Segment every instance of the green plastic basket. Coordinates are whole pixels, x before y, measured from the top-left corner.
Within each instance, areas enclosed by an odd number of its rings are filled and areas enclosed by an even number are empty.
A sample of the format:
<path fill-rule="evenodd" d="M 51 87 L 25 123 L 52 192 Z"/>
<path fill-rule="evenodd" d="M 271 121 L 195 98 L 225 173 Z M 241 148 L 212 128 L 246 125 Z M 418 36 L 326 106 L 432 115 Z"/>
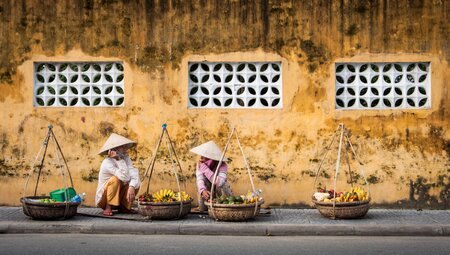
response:
<path fill-rule="evenodd" d="M 71 187 L 65 189 L 64 188 L 55 190 L 50 192 L 50 198 L 58 202 L 63 202 L 68 201 L 75 196 L 76 196 L 76 191 Z"/>

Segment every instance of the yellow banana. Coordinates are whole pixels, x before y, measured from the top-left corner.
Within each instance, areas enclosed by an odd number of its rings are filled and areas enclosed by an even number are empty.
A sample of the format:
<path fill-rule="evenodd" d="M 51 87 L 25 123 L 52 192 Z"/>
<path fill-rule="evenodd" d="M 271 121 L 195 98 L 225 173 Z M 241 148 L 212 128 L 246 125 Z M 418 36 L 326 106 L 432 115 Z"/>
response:
<path fill-rule="evenodd" d="M 154 202 L 171 202 L 174 200 L 175 196 L 174 192 L 172 190 L 168 189 L 161 189 L 153 195 L 154 199 Z"/>

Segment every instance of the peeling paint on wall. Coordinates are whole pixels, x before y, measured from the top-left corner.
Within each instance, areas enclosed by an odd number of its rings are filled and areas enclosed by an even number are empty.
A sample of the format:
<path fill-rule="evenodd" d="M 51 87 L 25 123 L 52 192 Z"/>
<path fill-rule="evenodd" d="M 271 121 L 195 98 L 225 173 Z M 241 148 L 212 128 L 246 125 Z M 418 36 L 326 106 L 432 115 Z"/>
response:
<path fill-rule="evenodd" d="M 365 168 L 374 202 L 376 206 L 423 208 L 448 208 L 450 159 L 450 94 L 448 86 L 450 80 L 448 39 L 450 5 L 445 1 L 255 1 L 161 1 L 30 1 L 16 1 L 0 2 L 0 48 L 0 103 L 2 107 L 0 129 L 0 188 L 0 204 L 18 204 L 23 182 L 46 133 L 48 123 L 52 124 L 71 168 L 77 189 L 88 192 L 88 203 L 92 206 L 98 169 L 103 158 L 96 153 L 110 133 L 116 132 L 139 142 L 129 154 L 142 175 L 155 152 L 154 148 L 161 131 L 161 124 L 167 123 L 184 171 L 182 177 L 186 180 L 189 193 L 195 195 L 194 169 L 196 158 L 188 149 L 212 139 L 223 147 L 232 128 L 237 128 L 257 186 L 263 189 L 267 205 L 309 206 L 315 177 L 321 154 L 339 123 L 345 123 Z M 432 108 L 424 110 L 399 110 L 340 111 L 334 110 L 334 65 L 336 61 L 361 62 L 430 61 L 432 70 Z M 187 62 L 204 61 L 281 61 L 283 76 L 283 109 L 269 110 L 187 109 Z M 32 104 L 33 92 L 33 61 L 112 61 L 124 62 L 125 106 L 120 108 L 34 108 Z M 239 147 L 233 142 L 227 156 L 231 158 L 229 178 L 235 192 L 247 192 L 249 185 Z M 174 184 L 168 153 L 161 153 L 153 188 Z M 322 185 L 331 185 L 334 174 L 335 157 L 326 161 L 326 168 L 318 177 Z M 46 181 L 42 186 L 43 192 L 59 186 L 54 172 L 46 170 Z M 352 178 L 360 185 L 364 185 L 363 177 L 351 157 Z M 349 185 L 350 172 L 343 164 L 339 184 L 343 189 Z M 55 170 L 54 158 L 45 165 L 50 170 Z"/>

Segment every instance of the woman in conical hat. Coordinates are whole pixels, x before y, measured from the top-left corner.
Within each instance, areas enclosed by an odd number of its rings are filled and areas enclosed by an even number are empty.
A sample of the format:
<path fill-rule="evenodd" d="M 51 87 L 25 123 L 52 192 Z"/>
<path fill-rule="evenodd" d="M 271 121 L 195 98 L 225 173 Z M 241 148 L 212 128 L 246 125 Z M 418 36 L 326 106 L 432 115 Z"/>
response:
<path fill-rule="evenodd" d="M 95 202 L 97 206 L 103 209 L 103 214 L 106 216 L 113 216 L 112 208 L 117 206 L 120 213 L 137 213 L 130 208 L 139 189 L 140 185 L 139 173 L 137 169 L 133 167 L 132 163 L 126 151 L 137 143 L 118 134 L 112 133 L 98 153 L 101 155 L 107 155 L 101 165 L 98 178 L 98 184 Z"/>
<path fill-rule="evenodd" d="M 215 184 L 217 193 L 212 196 L 210 192 L 211 187 L 216 169 L 220 160 L 222 155 L 222 150 L 212 141 L 210 141 L 191 149 L 190 151 L 200 156 L 196 166 L 196 176 L 197 180 L 198 196 L 199 210 L 204 211 L 207 209 L 204 202 L 213 197 L 224 195 L 228 196 L 232 194 L 229 184 L 227 182 L 227 173 L 228 167 L 225 161 L 227 161 L 227 158 L 224 158 L 222 163 L 218 168 L 219 172 Z"/>

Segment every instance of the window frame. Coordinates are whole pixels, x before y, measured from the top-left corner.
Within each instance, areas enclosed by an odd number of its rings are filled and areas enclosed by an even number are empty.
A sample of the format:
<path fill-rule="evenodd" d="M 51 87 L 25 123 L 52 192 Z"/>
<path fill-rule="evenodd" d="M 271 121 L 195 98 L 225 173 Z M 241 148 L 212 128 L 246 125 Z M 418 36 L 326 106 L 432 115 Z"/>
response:
<path fill-rule="evenodd" d="M 187 109 L 283 109 L 282 74 L 282 62 L 280 61 L 217 61 L 189 61 L 187 67 L 188 72 L 187 83 Z"/>
<path fill-rule="evenodd" d="M 64 108 L 93 107 L 123 107 L 125 104 L 125 88 L 124 84 L 125 76 L 124 63 L 121 61 L 35 61 L 33 64 L 33 106 L 36 108 L 55 108 L 60 107 Z"/>
<path fill-rule="evenodd" d="M 424 110 L 431 109 L 432 104 L 431 67 L 431 62 L 427 61 L 422 61 L 410 62 L 406 61 L 398 62 L 336 62 L 334 66 L 334 110 L 340 110 Z M 349 108 L 348 105 L 354 99 L 353 103 Z M 352 66 L 353 70 L 350 70 L 348 66 Z M 426 70 L 422 69 L 424 65 Z"/>

